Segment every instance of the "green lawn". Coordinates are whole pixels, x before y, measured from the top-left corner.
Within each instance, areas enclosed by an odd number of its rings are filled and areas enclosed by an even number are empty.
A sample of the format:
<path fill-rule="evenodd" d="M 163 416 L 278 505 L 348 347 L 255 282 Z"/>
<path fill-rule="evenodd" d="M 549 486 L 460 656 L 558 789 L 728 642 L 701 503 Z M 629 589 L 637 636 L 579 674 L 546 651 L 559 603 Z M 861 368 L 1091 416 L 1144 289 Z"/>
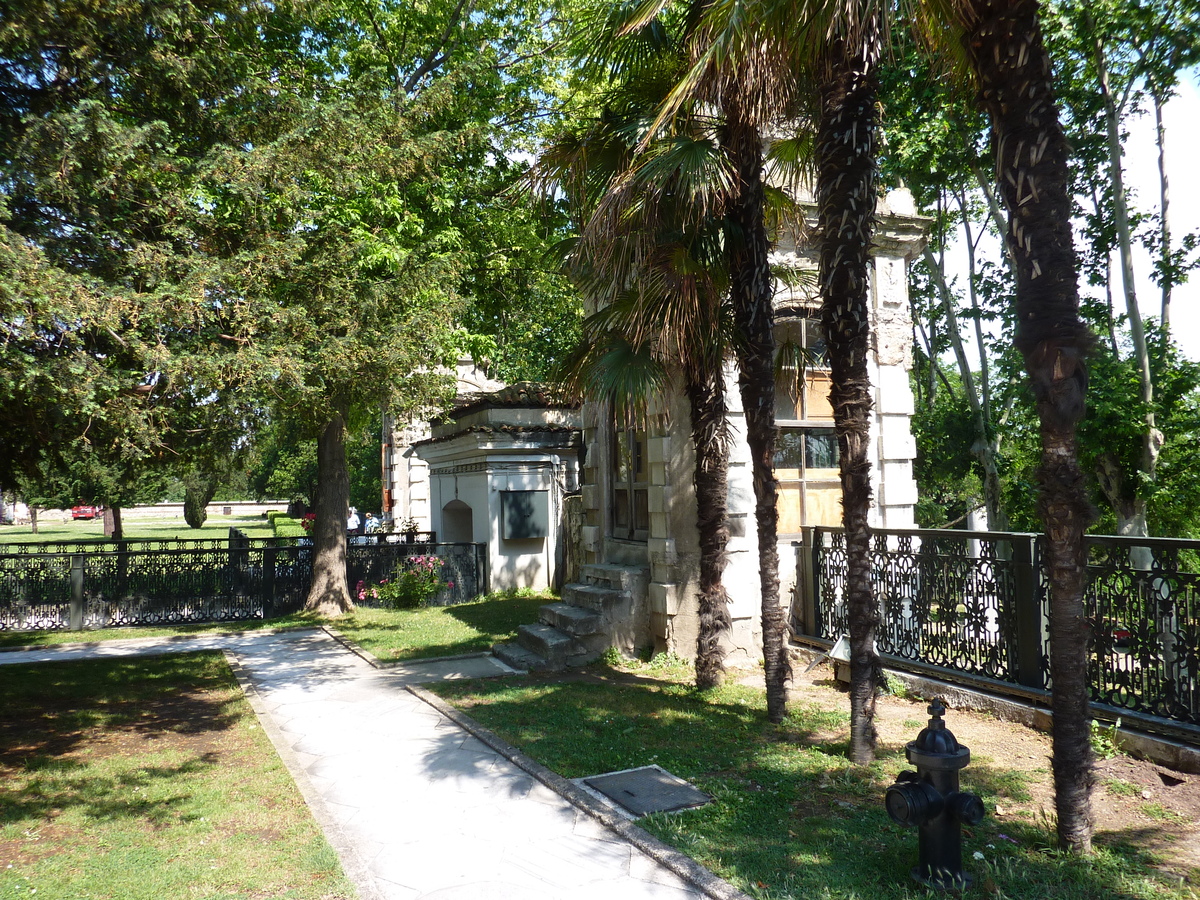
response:
<path fill-rule="evenodd" d="M 547 594 L 497 593 L 474 602 L 455 606 L 405 610 L 360 609 L 331 621 L 305 612 L 273 619 L 163 627 L 143 626 L 76 632 L 66 631 L 0 632 L 0 649 L 93 641 L 230 632 L 282 627 L 313 627 L 328 624 L 381 660 L 400 660 L 485 652 L 495 643 L 512 637 L 520 625 L 536 622 L 538 607 L 557 599 Z"/>
<path fill-rule="evenodd" d="M 227 539 L 230 527 L 237 527 L 252 537 L 273 537 L 273 532 L 264 517 L 210 516 L 201 529 L 191 529 L 181 516 L 168 518 L 145 518 L 130 516 L 123 521 L 124 534 L 127 539 Z M 32 533 L 31 525 L 0 525 L 0 545 L 19 543 L 34 543 L 64 541 L 104 541 L 102 520 L 64 520 L 62 515 L 54 516 L 43 515 L 39 517 L 37 534 Z"/>
<path fill-rule="evenodd" d="M 437 684 L 435 691 L 563 777 L 575 778 L 656 763 L 712 795 L 716 802 L 697 810 L 649 816 L 638 823 L 755 897 L 803 900 L 902 900 L 928 895 L 907 877 L 916 860 L 916 832 L 891 823 L 883 808 L 883 791 L 908 764 L 896 749 L 869 767 L 855 767 L 846 762 L 848 714 L 814 706 L 794 708 L 783 725 L 767 723 L 762 689 L 732 684 L 701 695 L 690 686 L 691 668 L 670 663 L 594 668 L 591 673 L 566 679 L 541 678 Z M 1024 900 L 1111 900 L 1115 898 L 1196 898 L 1189 886 L 1167 886 L 1149 867 L 1155 860 L 1134 848 L 1102 849 L 1090 860 L 1074 860 L 1049 851 L 1054 832 L 1043 822 L 991 818 L 964 836 L 964 860 L 982 888 L 976 895 Z M 965 786 L 982 794 L 987 808 L 1028 795 L 1025 786 L 1008 769 L 980 762 L 964 773 Z"/>
<path fill-rule="evenodd" d="M 494 643 L 513 638 L 519 625 L 537 622 L 538 607 L 558 599 L 548 594 L 498 593 L 471 603 L 452 606 L 405 610 L 361 609 L 327 623 L 349 639 L 381 660 L 409 660 L 489 651 Z"/>
<path fill-rule="evenodd" d="M 221 654 L 207 653 L 143 659 L 6 666 L 0 671 L 0 897 L 144 900 L 171 898 L 293 898 L 297 900 L 339 900 L 356 896 L 291 779 L 259 725 Z"/>

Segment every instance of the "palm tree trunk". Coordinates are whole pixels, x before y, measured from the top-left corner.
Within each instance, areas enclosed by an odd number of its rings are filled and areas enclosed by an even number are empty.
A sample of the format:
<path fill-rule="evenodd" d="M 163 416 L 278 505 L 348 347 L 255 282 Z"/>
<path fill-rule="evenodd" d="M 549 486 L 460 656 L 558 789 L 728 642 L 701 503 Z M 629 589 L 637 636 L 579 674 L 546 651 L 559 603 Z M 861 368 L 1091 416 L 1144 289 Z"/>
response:
<path fill-rule="evenodd" d="M 777 484 L 773 470 L 776 440 L 775 405 L 773 284 L 768 261 L 769 243 L 764 220 L 763 141 L 758 129 L 744 115 L 740 99 L 732 89 L 721 98 L 725 124 L 720 141 L 737 174 L 737 192 L 728 209 L 729 226 L 727 240 L 733 316 L 738 335 L 739 387 L 743 403 L 751 461 L 759 557 L 764 663 L 768 719 L 780 723 L 786 713 L 787 685 L 791 675 L 786 639 L 786 617 L 779 598 L 777 530 Z"/>
<path fill-rule="evenodd" d="M 1078 270 L 1069 221 L 1072 213 L 1067 164 L 1069 150 L 1059 121 L 1049 58 L 1041 38 L 1037 0 L 963 0 L 964 44 L 979 84 L 979 96 L 990 117 L 999 184 L 1009 219 L 1006 237 L 1016 277 L 1016 345 L 1024 357 L 1041 423 L 1042 457 L 1039 475 L 1039 508 L 1046 527 L 1051 603 L 1051 674 L 1053 685 L 1053 763 L 1059 843 L 1077 854 L 1090 852 L 1093 827 L 1089 800 L 1094 780 L 1090 742 L 1087 649 L 1089 627 L 1084 612 L 1085 558 L 1084 533 L 1093 516 L 1078 459 L 1076 431 L 1084 412 L 1087 377 L 1085 359 L 1094 339 L 1078 315 Z"/>
<path fill-rule="evenodd" d="M 349 483 L 345 445 L 346 424 L 344 413 L 336 411 L 318 436 L 318 481 L 315 496 L 315 521 L 311 534 L 313 542 L 313 574 L 305 609 L 318 612 L 321 616 L 336 617 L 355 608 L 348 589 L 346 563 L 347 541 L 346 523 L 348 515 Z"/>
<path fill-rule="evenodd" d="M 732 626 L 722 579 L 726 563 L 726 548 L 729 536 L 727 479 L 729 454 L 726 430 L 726 407 L 722 373 L 719 365 L 707 377 L 689 378 L 686 387 L 690 407 L 692 439 L 695 453 L 694 482 L 698 518 L 697 525 L 700 549 L 699 594 L 699 632 L 697 640 L 696 685 L 700 690 L 715 687 L 723 682 L 725 653 L 720 641 Z"/>
<path fill-rule="evenodd" d="M 877 20 L 864 26 L 862 38 L 852 42 L 840 37 L 830 43 L 824 60 L 817 142 L 817 192 L 822 312 L 831 372 L 831 400 L 840 452 L 843 516 L 847 556 L 846 593 L 850 642 L 851 714 L 850 760 L 859 764 L 873 761 L 877 737 L 874 720 L 879 659 L 873 644 L 880 617 L 871 579 L 869 512 L 872 498 L 869 441 L 872 395 L 868 369 L 871 330 L 869 298 L 870 251 L 876 201 L 876 184 L 878 59 L 881 47 Z"/>

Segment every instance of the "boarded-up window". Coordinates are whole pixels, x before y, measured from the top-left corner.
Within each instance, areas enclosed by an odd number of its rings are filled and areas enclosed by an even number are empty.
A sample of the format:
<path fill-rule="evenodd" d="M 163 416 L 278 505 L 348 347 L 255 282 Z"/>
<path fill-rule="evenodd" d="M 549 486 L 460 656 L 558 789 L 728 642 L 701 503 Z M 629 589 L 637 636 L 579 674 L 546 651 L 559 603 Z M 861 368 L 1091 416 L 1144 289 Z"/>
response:
<path fill-rule="evenodd" d="M 544 538 L 549 534 L 549 491 L 506 491 L 501 494 L 502 504 L 502 538 L 506 540 L 518 540 Z"/>

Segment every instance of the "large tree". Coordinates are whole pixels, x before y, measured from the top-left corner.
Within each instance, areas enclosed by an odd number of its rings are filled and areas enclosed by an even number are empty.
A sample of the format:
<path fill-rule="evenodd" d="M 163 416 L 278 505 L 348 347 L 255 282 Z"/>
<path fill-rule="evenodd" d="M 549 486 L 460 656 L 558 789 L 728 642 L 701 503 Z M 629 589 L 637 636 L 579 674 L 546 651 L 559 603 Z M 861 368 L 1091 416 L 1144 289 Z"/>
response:
<path fill-rule="evenodd" d="M 822 316 L 831 370 L 831 398 L 840 452 L 843 515 L 847 560 L 846 594 L 851 658 L 851 761 L 865 763 L 873 760 L 876 741 L 874 718 L 879 662 L 874 639 L 880 616 L 872 581 L 869 515 L 872 495 L 869 448 L 871 426 L 872 394 L 868 368 L 871 343 L 869 276 L 877 191 L 878 114 L 877 100 L 884 25 L 881 10 L 863 2 L 862 18 L 842 16 L 835 19 L 833 34 L 819 57 L 820 111 L 817 133 L 817 202 Z"/>
<path fill-rule="evenodd" d="M 543 155 L 536 172 L 539 182 L 567 195 L 580 221 L 580 236 L 571 257 L 571 269 L 595 313 L 585 322 L 584 340 L 572 364 L 573 380 L 612 406 L 619 416 L 637 418 L 674 382 L 671 372 L 680 372 L 688 404 L 694 460 L 693 475 L 700 549 L 696 683 L 702 689 L 719 685 L 724 673 L 724 637 L 731 623 L 723 580 L 729 531 L 727 513 L 728 429 L 723 366 L 730 348 L 725 322 L 726 281 L 721 249 L 721 213 L 728 176 L 722 155 L 704 117 L 685 114 L 663 141 L 644 131 L 683 60 L 678 39 L 681 23 L 674 17 L 659 17 L 627 31 L 627 10 L 607 9 L 587 32 L 590 44 L 580 53 L 597 83 L 604 85 L 602 113 L 559 139 Z"/>
<path fill-rule="evenodd" d="M 1046 528 L 1051 611 L 1051 675 L 1053 682 L 1053 766 L 1059 839 L 1063 846 L 1081 854 L 1091 850 L 1090 794 L 1093 783 L 1087 656 L 1090 627 L 1083 608 L 1086 561 L 1084 535 L 1093 515 L 1079 461 L 1076 432 L 1084 413 L 1087 382 L 1086 356 L 1095 339 L 1079 317 L 1078 270 L 1071 229 L 1072 205 L 1068 167 L 1069 150 L 1059 119 L 1050 62 L 1040 31 L 1038 0 L 963 0 L 955 5 L 969 63 L 979 85 L 979 101 L 989 114 L 1001 197 L 1008 216 L 1006 243 L 1016 276 L 1016 344 L 1024 358 L 1041 423 L 1042 459 L 1039 476 L 1040 508 Z"/>
<path fill-rule="evenodd" d="M 231 140 L 253 143 L 270 134 L 285 112 L 273 84 L 292 81 L 302 33 L 286 10 L 267 3 L 167 2 L 153 6 L 118 2 L 102 5 L 70 1 L 20 3 L 7 10 L 0 46 L 0 297 L 6 339 L 0 345 L 4 422 L 11 437 L 0 454 L 0 481 L 18 474 L 61 481 L 74 477 L 78 458 L 93 460 L 122 477 L 91 480 L 95 485 L 136 479 L 136 472 L 176 468 L 178 458 L 215 439 L 209 429 L 226 416 L 214 414 L 211 390 L 194 390 L 193 370 L 213 335 L 213 305 L 206 296 L 207 261 L 187 227 L 193 211 L 195 180 L 212 150 Z"/>

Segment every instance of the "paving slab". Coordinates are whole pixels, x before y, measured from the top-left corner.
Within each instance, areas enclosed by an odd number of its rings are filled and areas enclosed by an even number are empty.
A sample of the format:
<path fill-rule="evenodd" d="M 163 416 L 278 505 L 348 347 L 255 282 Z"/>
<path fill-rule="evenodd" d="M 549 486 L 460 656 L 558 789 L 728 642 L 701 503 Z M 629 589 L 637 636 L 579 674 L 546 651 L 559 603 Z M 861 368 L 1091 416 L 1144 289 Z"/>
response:
<path fill-rule="evenodd" d="M 571 785 L 479 731 L 466 729 L 460 716 L 412 686 L 455 678 L 506 675 L 514 671 L 498 660 L 485 656 L 414 662 L 379 669 L 321 629 L 111 642 L 0 653 L 0 664 L 212 650 L 225 651 L 265 729 L 364 900 L 691 900 L 702 897 L 745 897 L 689 860 L 668 865 L 672 853 L 626 823 L 611 821 L 574 795 Z"/>

